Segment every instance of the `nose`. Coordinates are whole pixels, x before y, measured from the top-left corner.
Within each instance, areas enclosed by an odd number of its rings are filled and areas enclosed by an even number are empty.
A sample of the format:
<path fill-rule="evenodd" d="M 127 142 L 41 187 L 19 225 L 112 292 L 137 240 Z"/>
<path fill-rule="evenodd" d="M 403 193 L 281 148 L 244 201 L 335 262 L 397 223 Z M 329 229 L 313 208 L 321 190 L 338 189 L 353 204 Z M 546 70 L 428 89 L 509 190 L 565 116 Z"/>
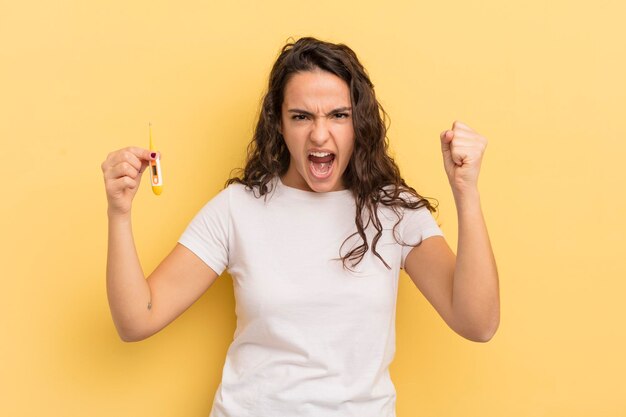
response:
<path fill-rule="evenodd" d="M 310 137 L 311 141 L 317 145 L 320 145 L 326 142 L 331 136 L 331 134 L 328 123 L 324 118 L 318 118 L 313 125 L 310 133 Z"/>

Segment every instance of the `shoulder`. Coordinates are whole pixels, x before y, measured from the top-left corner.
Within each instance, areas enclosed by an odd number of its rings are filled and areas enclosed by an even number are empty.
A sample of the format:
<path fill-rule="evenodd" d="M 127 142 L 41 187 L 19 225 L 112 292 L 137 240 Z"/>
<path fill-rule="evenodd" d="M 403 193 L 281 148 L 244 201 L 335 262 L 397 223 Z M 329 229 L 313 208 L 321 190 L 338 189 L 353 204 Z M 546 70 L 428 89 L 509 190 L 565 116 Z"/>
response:
<path fill-rule="evenodd" d="M 412 192 L 412 191 L 405 187 L 399 187 L 393 184 L 389 184 L 382 187 L 379 192 L 380 196 L 383 200 L 389 200 L 393 199 L 401 203 L 405 203 L 410 204 L 418 202 L 423 199 Z"/>
<path fill-rule="evenodd" d="M 278 177 L 276 176 L 270 178 L 266 183 L 259 180 L 255 180 L 250 182 L 245 182 L 240 178 L 232 178 L 227 181 L 227 185 L 223 190 L 230 190 L 233 194 L 252 195 L 258 198 L 268 194 L 271 194 L 275 188 L 277 188 Z M 261 193 L 261 188 L 265 189 L 263 193 Z"/>
<path fill-rule="evenodd" d="M 392 184 L 382 187 L 379 194 L 380 202 L 379 207 L 385 210 L 389 210 L 394 212 L 401 217 L 406 213 L 417 212 L 430 211 L 431 203 L 425 198 L 420 196 L 415 192 L 403 187 L 398 187 Z"/>
<path fill-rule="evenodd" d="M 258 187 L 251 187 L 245 184 L 237 182 L 233 182 L 226 185 L 223 189 L 219 190 L 213 198 L 235 198 L 245 196 L 253 195 L 258 193 Z"/>
<path fill-rule="evenodd" d="M 256 210 L 265 206 L 273 193 L 273 184 L 269 184 L 265 194 L 260 194 L 260 186 L 256 185 L 252 186 L 238 182 L 234 182 L 229 184 L 214 197 L 220 200 L 225 205 L 227 205 L 229 210 L 238 213 L 247 213 Z"/>
<path fill-rule="evenodd" d="M 433 232 L 439 232 L 432 226 L 436 225 L 436 221 L 433 216 L 435 209 L 428 199 L 421 196 L 414 191 L 405 187 L 398 187 L 392 184 L 386 186 L 381 189 L 380 200 L 378 207 L 378 212 L 382 219 L 389 221 L 393 228 L 398 230 L 401 236 L 406 228 L 410 233 L 414 233 L 416 229 L 433 229 Z"/>

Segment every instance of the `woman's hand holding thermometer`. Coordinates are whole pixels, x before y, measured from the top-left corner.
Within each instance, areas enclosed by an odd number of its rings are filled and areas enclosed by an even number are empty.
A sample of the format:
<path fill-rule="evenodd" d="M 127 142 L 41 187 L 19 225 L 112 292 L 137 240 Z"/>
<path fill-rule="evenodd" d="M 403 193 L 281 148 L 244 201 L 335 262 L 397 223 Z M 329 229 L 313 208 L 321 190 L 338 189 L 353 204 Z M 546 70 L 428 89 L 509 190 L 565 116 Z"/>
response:
<path fill-rule="evenodd" d="M 138 189 L 143 172 L 151 163 L 155 163 L 157 169 L 158 178 L 161 179 L 160 167 L 160 163 L 156 163 L 160 159 L 160 155 L 157 151 L 138 147 L 128 147 L 110 153 L 101 165 L 103 173 L 108 203 L 108 212 L 109 216 L 125 216 L 130 214 L 132 201 Z M 154 184 L 153 189 L 156 195 L 161 193 L 154 190 Z M 162 181 L 161 184 L 155 186 L 162 187 Z"/>

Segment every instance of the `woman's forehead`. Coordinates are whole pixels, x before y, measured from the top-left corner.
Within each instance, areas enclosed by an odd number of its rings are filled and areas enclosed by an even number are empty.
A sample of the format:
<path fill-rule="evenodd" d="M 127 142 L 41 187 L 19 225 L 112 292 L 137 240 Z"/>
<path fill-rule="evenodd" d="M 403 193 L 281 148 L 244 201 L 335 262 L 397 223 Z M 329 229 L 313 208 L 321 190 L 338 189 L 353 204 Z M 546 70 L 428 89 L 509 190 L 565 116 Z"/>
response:
<path fill-rule="evenodd" d="M 290 78 L 285 87 L 283 106 L 289 107 L 321 108 L 325 109 L 329 108 L 350 107 L 350 91 L 347 83 L 336 75 L 322 70 L 316 70 L 296 73 Z"/>

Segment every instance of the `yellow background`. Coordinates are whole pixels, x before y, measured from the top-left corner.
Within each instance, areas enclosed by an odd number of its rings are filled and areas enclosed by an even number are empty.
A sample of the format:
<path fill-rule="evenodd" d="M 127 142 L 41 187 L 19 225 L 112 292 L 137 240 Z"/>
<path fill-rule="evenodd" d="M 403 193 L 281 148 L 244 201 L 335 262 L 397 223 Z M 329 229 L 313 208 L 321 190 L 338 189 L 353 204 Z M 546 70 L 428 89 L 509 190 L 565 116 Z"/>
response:
<path fill-rule="evenodd" d="M 148 121 L 152 122 L 156 145 L 163 153 L 164 193 L 156 198 L 145 180 L 133 206 L 134 234 L 144 271 L 148 274 L 169 251 L 196 211 L 221 189 L 231 170 L 242 165 L 270 68 L 285 40 L 307 35 L 351 45 L 369 71 L 379 98 L 391 117 L 390 144 L 405 179 L 423 195 L 440 199 L 438 219 L 451 247 L 456 250 L 457 226 L 454 202 L 441 161 L 439 134 L 458 118 L 489 139 L 479 182 L 485 216 L 500 272 L 502 315 L 499 331 L 487 345 L 467 341 L 450 330 L 404 273 L 398 295 L 397 352 L 391 371 L 398 393 L 397 416 L 531 417 L 626 416 L 625 258 L 626 211 L 625 180 L 626 39 L 624 2 L 599 0 L 592 2 L 546 1 L 342 2 L 70 1 L 1 1 L 0 6 L 0 171 L 3 189 L 0 206 L 1 270 L 0 416 L 208 416 L 235 324 L 231 279 L 222 276 L 200 300 L 162 332 L 140 343 L 123 343 L 117 335 L 108 308 L 105 287 L 106 233 L 106 201 L 100 165 L 110 151 L 129 145 L 148 146 Z"/>

